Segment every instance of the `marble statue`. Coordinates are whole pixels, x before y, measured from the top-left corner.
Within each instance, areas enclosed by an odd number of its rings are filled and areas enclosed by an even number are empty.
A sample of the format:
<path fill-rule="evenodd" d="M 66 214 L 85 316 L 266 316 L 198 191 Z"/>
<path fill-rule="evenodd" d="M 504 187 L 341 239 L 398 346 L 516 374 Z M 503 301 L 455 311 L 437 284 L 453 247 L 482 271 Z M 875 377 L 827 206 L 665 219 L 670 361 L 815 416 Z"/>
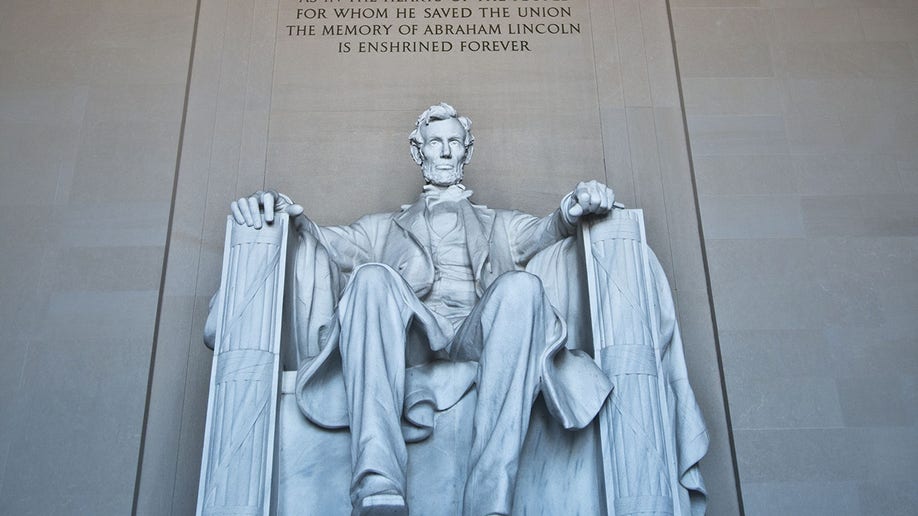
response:
<path fill-rule="evenodd" d="M 276 191 L 261 191 L 231 203 L 231 224 L 252 230 L 255 257 L 235 258 L 229 268 L 257 268 L 250 260 L 271 265 L 250 275 L 258 286 L 290 252 L 293 300 L 288 308 L 296 366 L 296 400 L 303 414 L 314 424 L 326 429 L 350 429 L 351 501 L 353 515 L 408 515 L 408 443 L 423 441 L 435 431 L 435 414 L 456 404 L 470 389 L 478 389 L 461 506 L 463 515 L 511 514 L 520 459 L 535 399 L 540 395 L 552 417 L 565 429 L 581 429 L 601 416 L 603 439 L 617 439 L 603 449 L 607 487 L 618 498 L 605 504 L 608 513 L 641 511 L 674 514 L 703 507 L 703 488 L 695 465 L 706 447 L 706 435 L 687 452 L 678 447 L 686 428 L 695 440 L 705 431 L 687 383 L 667 286 L 655 258 L 644 251 L 643 238 L 631 219 L 608 215 L 617 207 L 612 190 L 597 181 L 579 183 L 550 215 L 541 218 L 509 210 L 492 209 L 472 203 L 462 180 L 474 146 L 470 120 L 443 102 L 422 112 L 410 137 L 410 151 L 426 183 L 417 201 L 394 213 L 368 215 L 347 226 L 320 227 L 305 216 L 303 207 Z M 582 220 L 614 219 L 613 231 L 595 231 L 589 278 L 601 288 L 589 295 L 589 307 L 572 308 L 580 280 L 550 274 L 547 255 L 568 253 Z M 219 317 L 231 318 L 252 306 L 254 295 L 243 293 L 212 308 L 207 331 L 210 340 L 243 339 L 241 325 L 224 321 L 222 333 L 215 329 Z M 628 413 L 634 406 L 650 424 L 655 457 L 647 458 L 645 442 L 627 451 L 627 433 L 637 433 Z M 300 242 L 289 252 L 283 244 L 263 249 L 260 233 L 270 231 L 282 218 L 294 227 Z M 570 312 L 581 310 L 601 320 L 590 328 L 568 328 Z M 646 470 L 660 470 L 659 496 L 653 499 L 628 486 L 656 481 Z M 592 330 L 596 359 L 569 342 Z M 283 289 L 282 274 L 256 290 L 274 292 Z M 260 396 L 245 395 L 258 400 L 252 422 L 271 407 Z M 272 301 L 266 298 L 259 320 L 271 321 Z M 212 470 L 229 471 L 219 459 L 204 457 Z M 216 365 L 214 375 L 240 377 Z M 251 425 L 266 437 L 272 426 Z M 602 313 L 601 303 L 624 305 Z M 269 354 L 256 367 L 271 368 Z M 278 340 L 276 324 L 270 324 L 272 339 Z M 251 376 L 254 365 L 238 369 Z M 611 265 L 611 256 L 626 257 Z M 205 498 L 218 496 L 204 488 Z"/>

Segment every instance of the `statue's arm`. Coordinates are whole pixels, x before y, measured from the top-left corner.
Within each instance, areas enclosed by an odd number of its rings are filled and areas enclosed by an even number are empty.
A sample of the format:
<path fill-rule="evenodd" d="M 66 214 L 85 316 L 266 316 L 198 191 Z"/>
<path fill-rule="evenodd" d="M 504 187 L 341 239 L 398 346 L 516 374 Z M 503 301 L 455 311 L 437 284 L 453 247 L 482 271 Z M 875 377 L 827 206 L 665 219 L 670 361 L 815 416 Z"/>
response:
<path fill-rule="evenodd" d="M 537 217 L 513 210 L 506 219 L 507 229 L 512 256 L 515 263 L 525 265 L 539 252 L 565 237 L 572 235 L 576 226 L 568 222 L 561 216 L 561 209 L 557 209 L 546 217 Z"/>
<path fill-rule="evenodd" d="M 535 254 L 562 239 L 573 235 L 580 220 L 583 216 L 595 214 L 600 215 L 608 213 L 615 205 L 613 191 L 605 185 L 596 181 L 580 183 L 561 200 L 559 208 L 547 216 L 540 218 L 514 211 L 509 219 L 507 228 L 514 259 L 517 263 L 526 264 Z"/>
<path fill-rule="evenodd" d="M 308 234 L 314 237 L 327 252 L 330 258 L 343 273 L 350 273 L 358 266 L 362 264 L 377 261 L 380 254 L 383 241 L 384 231 L 388 226 L 389 215 L 385 214 L 374 214 L 362 217 L 350 225 L 334 226 L 320 226 L 303 215 L 294 218 L 294 227 L 302 234 Z"/>
<path fill-rule="evenodd" d="M 349 272 L 359 264 L 371 261 L 376 251 L 380 224 L 374 224 L 373 216 L 366 217 L 348 226 L 338 226 L 324 227 L 318 225 L 306 216 L 302 207 L 287 196 L 274 191 L 258 191 L 249 196 L 233 201 L 230 206 L 230 213 L 237 224 L 260 229 L 267 224 L 272 224 L 276 213 L 284 212 L 288 214 L 302 240 L 313 240 L 325 251 L 332 266 L 345 273 Z M 209 348 L 214 349 L 217 323 L 219 316 L 215 307 L 220 291 L 218 290 L 211 299 L 204 331 L 204 342 Z"/>
<path fill-rule="evenodd" d="M 346 273 L 352 271 L 357 265 L 372 261 L 380 244 L 380 228 L 384 226 L 376 220 L 381 215 L 373 215 L 364 217 L 349 226 L 320 226 L 305 215 L 303 207 L 287 196 L 272 190 L 256 192 L 248 197 L 231 202 L 231 212 L 236 222 L 259 229 L 265 224 L 272 224 L 275 213 L 286 212 L 290 217 L 296 230 L 303 236 L 312 236 L 327 251 L 333 263 Z"/>

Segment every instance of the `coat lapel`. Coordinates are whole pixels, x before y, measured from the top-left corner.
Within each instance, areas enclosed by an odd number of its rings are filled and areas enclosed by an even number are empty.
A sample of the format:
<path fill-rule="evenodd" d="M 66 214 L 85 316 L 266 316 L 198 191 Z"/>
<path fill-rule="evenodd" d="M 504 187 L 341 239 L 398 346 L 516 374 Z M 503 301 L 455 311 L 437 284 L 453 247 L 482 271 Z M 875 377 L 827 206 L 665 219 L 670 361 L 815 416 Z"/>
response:
<path fill-rule="evenodd" d="M 490 254 L 490 244 L 495 216 L 494 211 L 482 206 L 477 206 L 463 200 L 460 204 L 460 210 L 466 233 L 466 240 L 472 264 L 472 270 L 481 290 L 480 281 L 482 277 L 482 269 Z"/>
<path fill-rule="evenodd" d="M 488 259 L 490 252 L 490 244 L 496 212 L 483 206 L 474 205 L 466 199 L 458 202 L 461 219 L 466 233 L 466 241 L 470 255 L 473 271 L 480 291 L 482 287 L 480 283 L 483 268 Z M 406 208 L 393 219 L 396 224 L 410 234 L 413 240 L 422 248 L 425 255 L 430 259 L 429 250 L 430 236 L 425 217 L 426 204 L 423 198 L 419 199 Z"/>
<path fill-rule="evenodd" d="M 426 254 L 430 251 L 427 249 L 430 239 L 428 229 L 424 217 L 426 207 L 423 198 L 420 198 L 410 205 L 394 218 L 395 223 L 411 235 L 417 244 L 421 246 Z"/>

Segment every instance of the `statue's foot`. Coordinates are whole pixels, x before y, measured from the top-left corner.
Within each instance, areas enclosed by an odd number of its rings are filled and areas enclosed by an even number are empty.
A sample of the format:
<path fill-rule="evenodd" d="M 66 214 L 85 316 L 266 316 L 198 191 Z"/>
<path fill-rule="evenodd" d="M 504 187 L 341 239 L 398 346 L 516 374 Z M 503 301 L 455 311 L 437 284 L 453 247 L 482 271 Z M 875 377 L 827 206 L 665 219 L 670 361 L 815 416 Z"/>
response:
<path fill-rule="evenodd" d="M 404 497 L 398 494 L 393 494 L 384 493 L 380 494 L 369 495 L 359 500 L 352 510 L 352 516 L 408 516 L 408 509 Z"/>

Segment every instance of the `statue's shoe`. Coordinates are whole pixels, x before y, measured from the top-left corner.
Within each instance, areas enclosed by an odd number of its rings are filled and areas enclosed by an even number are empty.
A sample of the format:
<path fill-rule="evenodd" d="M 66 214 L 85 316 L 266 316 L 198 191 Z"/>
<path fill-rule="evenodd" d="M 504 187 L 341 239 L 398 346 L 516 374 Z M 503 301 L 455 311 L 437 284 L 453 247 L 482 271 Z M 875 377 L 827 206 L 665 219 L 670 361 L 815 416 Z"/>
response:
<path fill-rule="evenodd" d="M 384 493 L 380 494 L 369 495 L 363 498 L 353 507 L 352 516 L 408 516 L 408 509 L 404 498 L 398 494 L 388 494 Z"/>

